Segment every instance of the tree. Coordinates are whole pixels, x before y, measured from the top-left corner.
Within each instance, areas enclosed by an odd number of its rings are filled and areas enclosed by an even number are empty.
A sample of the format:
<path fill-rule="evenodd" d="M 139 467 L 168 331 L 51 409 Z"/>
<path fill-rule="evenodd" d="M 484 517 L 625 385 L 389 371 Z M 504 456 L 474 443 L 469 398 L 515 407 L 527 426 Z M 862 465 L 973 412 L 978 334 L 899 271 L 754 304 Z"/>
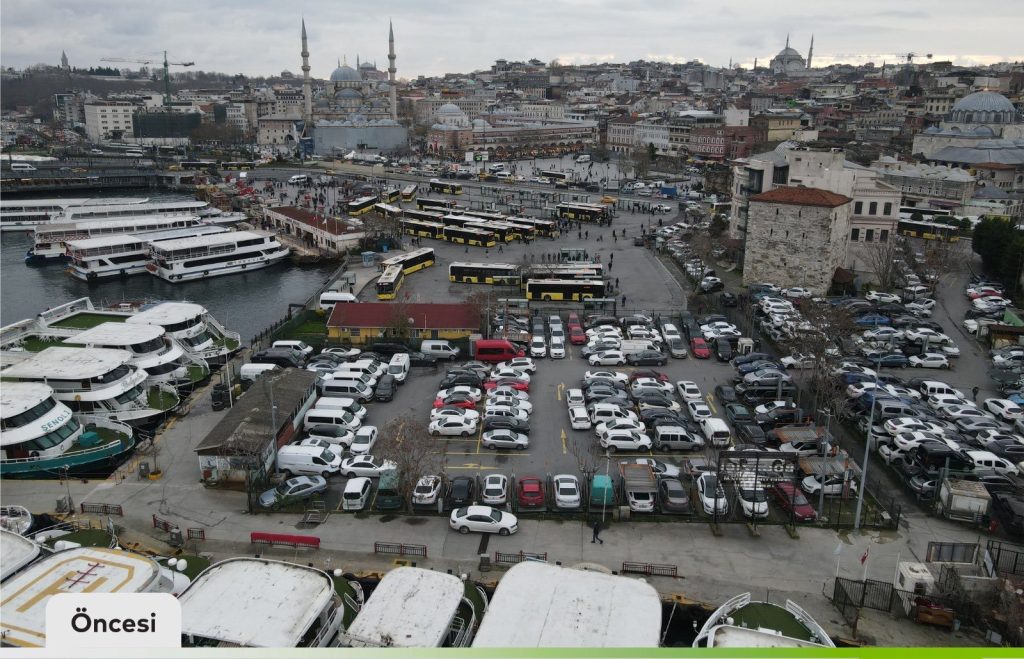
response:
<path fill-rule="evenodd" d="M 393 304 L 388 326 L 384 328 L 386 336 L 404 343 L 409 340 L 414 321 L 409 315 L 408 306 L 403 298 Z"/>
<path fill-rule="evenodd" d="M 879 242 L 862 245 L 863 249 L 862 254 L 869 270 L 873 273 L 880 289 L 886 291 L 894 289 L 897 285 L 900 275 L 900 268 L 898 262 L 903 256 L 902 242 L 894 237 L 885 242 Z"/>
<path fill-rule="evenodd" d="M 412 495 L 418 480 L 425 475 L 443 475 L 444 455 L 448 443 L 439 441 L 429 435 L 426 424 L 408 414 L 391 419 L 381 430 L 373 451 L 375 457 L 395 463 L 398 479 L 398 490 L 407 509 L 411 505 Z"/>
<path fill-rule="evenodd" d="M 657 157 L 657 151 L 655 145 L 652 143 L 648 143 L 647 148 L 647 156 L 650 162 L 654 162 Z"/>
<path fill-rule="evenodd" d="M 998 217 L 986 217 L 980 221 L 973 231 L 972 250 L 979 255 L 986 270 L 1000 279 L 1011 287 L 1011 292 L 1015 293 L 1021 290 L 1021 277 L 1024 270 L 1024 231 L 1015 228 L 1009 219 Z"/>
<path fill-rule="evenodd" d="M 631 164 L 636 177 L 639 178 L 645 178 L 648 172 L 651 160 L 649 153 L 646 149 L 639 147 L 635 147 L 631 154 Z"/>
<path fill-rule="evenodd" d="M 716 238 L 722 235 L 727 230 L 729 225 L 724 215 L 720 214 L 716 214 L 709 225 L 709 233 L 712 237 Z"/>

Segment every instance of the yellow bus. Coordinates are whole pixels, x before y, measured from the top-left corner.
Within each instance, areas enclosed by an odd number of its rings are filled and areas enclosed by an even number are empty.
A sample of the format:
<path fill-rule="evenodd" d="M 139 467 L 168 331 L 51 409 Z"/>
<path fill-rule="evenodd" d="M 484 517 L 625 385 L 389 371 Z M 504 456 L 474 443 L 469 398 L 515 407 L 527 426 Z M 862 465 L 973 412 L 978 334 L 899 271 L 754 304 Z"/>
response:
<path fill-rule="evenodd" d="M 433 265 L 435 261 L 435 252 L 433 248 L 421 248 L 410 252 L 394 256 L 382 262 L 386 269 L 395 266 L 399 266 L 406 275 L 413 273 L 423 268 Z"/>
<path fill-rule="evenodd" d="M 393 265 L 386 268 L 379 278 L 376 284 L 376 293 L 379 300 L 390 300 L 395 298 L 404 280 L 404 273 L 401 266 L 397 265 Z"/>

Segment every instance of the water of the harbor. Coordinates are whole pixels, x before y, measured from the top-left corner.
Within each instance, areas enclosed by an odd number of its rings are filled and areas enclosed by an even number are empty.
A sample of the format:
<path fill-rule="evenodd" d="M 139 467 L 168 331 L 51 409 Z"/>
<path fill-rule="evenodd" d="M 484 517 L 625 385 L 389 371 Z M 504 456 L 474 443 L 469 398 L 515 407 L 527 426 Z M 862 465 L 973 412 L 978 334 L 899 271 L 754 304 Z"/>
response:
<path fill-rule="evenodd" d="M 337 265 L 295 266 L 286 261 L 266 269 L 183 283 L 172 284 L 147 273 L 90 284 L 77 279 L 64 272 L 65 262 L 53 261 L 40 265 L 26 265 L 23 259 L 32 242 L 29 234 L 22 232 L 3 232 L 0 236 L 0 325 L 6 325 L 35 315 L 51 307 L 82 297 L 90 297 L 96 305 L 126 301 L 163 300 L 189 301 L 203 305 L 227 328 L 239 332 L 244 342 L 287 313 L 289 303 L 302 303 L 326 280 Z M 116 196 L 145 196 L 153 200 L 189 200 L 189 196 L 122 190 Z"/>

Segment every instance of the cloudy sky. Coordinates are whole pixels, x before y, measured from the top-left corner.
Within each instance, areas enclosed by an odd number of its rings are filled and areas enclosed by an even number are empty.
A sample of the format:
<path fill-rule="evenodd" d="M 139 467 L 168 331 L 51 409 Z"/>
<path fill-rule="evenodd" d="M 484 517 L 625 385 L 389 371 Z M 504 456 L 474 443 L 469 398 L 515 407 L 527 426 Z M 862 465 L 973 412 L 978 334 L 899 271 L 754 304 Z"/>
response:
<path fill-rule="evenodd" d="M 194 61 L 196 70 L 263 75 L 300 71 L 300 17 L 306 16 L 313 76 L 325 78 L 342 57 L 352 65 L 357 55 L 387 69 L 387 19 L 394 19 L 399 78 L 485 69 L 497 58 L 582 63 L 644 59 L 680 62 L 697 59 L 722 67 L 731 60 L 749 66 L 757 57 L 764 65 L 783 46 L 788 32 L 792 43 L 805 57 L 812 32 L 815 36 L 814 64 L 894 61 L 900 53 L 916 52 L 969 65 L 1024 59 L 1024 2 L 1017 0 L 936 0 L 895 3 L 890 0 L 837 1 L 749 0 L 548 0 L 544 2 L 484 2 L 480 0 L 377 0 L 369 3 L 340 0 L 175 0 L 168 2 L 116 0 L 3 0 L 0 15 L 0 62 L 5 67 L 21 67 L 38 63 L 58 64 L 61 51 L 66 50 L 73 66 L 100 65 L 103 57 L 152 58 L 165 48 L 173 61 Z"/>

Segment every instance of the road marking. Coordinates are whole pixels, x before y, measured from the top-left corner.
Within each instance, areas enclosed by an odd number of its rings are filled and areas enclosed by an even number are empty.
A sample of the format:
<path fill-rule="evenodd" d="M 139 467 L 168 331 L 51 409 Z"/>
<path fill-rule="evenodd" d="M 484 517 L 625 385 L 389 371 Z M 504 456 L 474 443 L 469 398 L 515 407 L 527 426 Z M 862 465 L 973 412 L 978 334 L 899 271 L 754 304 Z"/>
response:
<path fill-rule="evenodd" d="M 567 434 L 564 428 L 561 431 L 561 440 L 562 444 L 563 454 L 567 454 Z"/>
<path fill-rule="evenodd" d="M 565 389 L 565 383 L 559 383 L 556 389 L 556 398 L 558 401 L 562 401 L 562 396 Z"/>
<path fill-rule="evenodd" d="M 483 424 L 481 423 L 477 433 L 476 452 L 478 455 L 481 451 L 482 441 L 482 436 L 483 432 L 482 427 Z"/>
<path fill-rule="evenodd" d="M 709 408 L 712 410 L 713 414 L 717 415 L 717 410 L 713 402 L 713 398 L 710 393 L 706 395 L 706 399 L 708 403 Z"/>

